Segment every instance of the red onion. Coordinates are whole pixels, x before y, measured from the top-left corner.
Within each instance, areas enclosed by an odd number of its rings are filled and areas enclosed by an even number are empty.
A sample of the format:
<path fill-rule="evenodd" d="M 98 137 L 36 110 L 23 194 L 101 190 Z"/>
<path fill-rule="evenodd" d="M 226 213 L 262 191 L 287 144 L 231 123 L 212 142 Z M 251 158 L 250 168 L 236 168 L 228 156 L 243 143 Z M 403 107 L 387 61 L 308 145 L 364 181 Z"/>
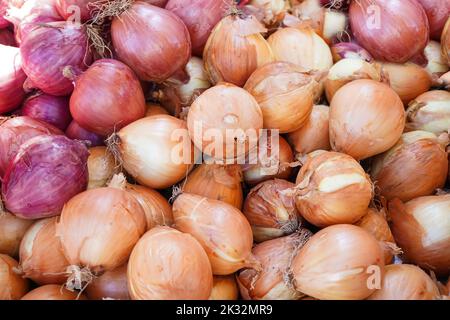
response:
<path fill-rule="evenodd" d="M 212 30 L 215 26 L 224 16 L 226 11 L 232 4 L 232 0 L 223 0 L 219 1 L 215 0 L 169 0 L 166 7 L 167 10 L 171 11 L 181 18 L 189 30 L 192 44 L 192 53 L 200 57 L 202 56 L 205 45 Z"/>
<path fill-rule="evenodd" d="M 80 19 L 80 21 L 74 21 L 77 22 L 84 22 L 88 21 L 91 17 L 90 9 L 89 4 L 99 0 L 56 0 L 56 8 L 58 12 L 64 20 L 73 19 Z M 78 12 L 80 13 L 78 17 Z M 75 11 L 78 9 L 79 11 Z"/>
<path fill-rule="evenodd" d="M 15 47 L 17 44 L 15 40 L 13 32 L 8 29 L 0 29 L 0 44 L 2 45 L 11 46 Z"/>
<path fill-rule="evenodd" d="M 70 138 L 71 139 L 90 142 L 89 143 L 90 148 L 91 147 L 100 146 L 104 145 L 104 143 L 105 137 L 98 135 L 83 128 L 76 122 L 72 121 L 68 127 L 66 131 L 66 136 Z"/>
<path fill-rule="evenodd" d="M 190 57 L 191 51 L 191 44 L 188 30 L 181 19 L 173 13 L 167 10 L 141 2 L 135 2 L 124 12 L 119 16 L 114 18 L 112 23 L 111 30 L 112 42 L 117 54 L 118 58 L 131 67 L 137 74 L 141 80 L 161 82 L 167 79 L 177 71 L 185 67 Z"/>
<path fill-rule="evenodd" d="M 69 95 L 73 90 L 73 77 L 77 74 L 86 69 L 88 64 L 90 63 L 91 57 L 88 46 L 88 40 L 83 26 L 64 22 L 51 22 L 45 26 L 41 26 L 34 29 L 23 39 L 20 49 L 23 59 L 23 68 L 33 85 L 48 94 L 59 96 Z"/>
<path fill-rule="evenodd" d="M 26 219 L 36 219 L 58 215 L 67 201 L 77 194 L 86 189 L 88 180 L 87 159 L 89 154 L 87 149 L 81 142 L 73 141 L 64 136 L 39 136 L 29 140 L 22 145 L 13 161 L 9 165 L 3 180 L 2 189 L 2 195 L 6 208 L 15 215 Z"/>
<path fill-rule="evenodd" d="M 5 16 L 8 8 L 8 4 L 7 0 L 0 0 L 0 29 L 8 27 L 10 23 L 8 23 L 10 22 L 3 17 Z"/>
<path fill-rule="evenodd" d="M 425 11 L 416 0 L 360 0 L 351 2 L 349 15 L 351 27 L 354 35 L 360 44 L 372 54 L 376 59 L 385 60 L 390 62 L 403 63 L 424 50 L 429 38 L 429 29 L 428 20 Z"/>
<path fill-rule="evenodd" d="M 421 4 L 425 11 L 427 15 L 429 23 L 430 29 L 430 37 L 435 40 L 439 41 L 445 24 L 447 19 L 450 15 L 450 0 L 416 0 Z"/>
<path fill-rule="evenodd" d="M 25 95 L 23 88 L 24 81 L 26 80 L 26 76 L 22 69 L 22 61 L 19 49 L 14 47 L 0 45 L 0 115 L 13 110 L 20 105 Z"/>
<path fill-rule="evenodd" d="M 75 89 L 70 100 L 70 110 L 75 121 L 88 130 L 101 135 L 108 135 L 145 116 L 146 108 L 144 94 L 142 88 L 138 79 L 132 70 L 126 65 L 121 62 L 110 59 L 102 59 L 97 61 L 83 74 L 76 81 Z"/>
<path fill-rule="evenodd" d="M 168 1 L 169 0 L 142 0 L 145 2 L 152 5 L 160 7 L 165 7 Z"/>
<path fill-rule="evenodd" d="M 69 109 L 69 99 L 66 97 L 57 97 L 45 94 L 40 94 L 29 97 L 24 103 L 21 113 L 24 116 L 28 116 L 34 119 L 40 120 L 53 125 L 58 128 L 64 131 L 67 128 L 71 121 L 71 117 Z"/>
<path fill-rule="evenodd" d="M 368 51 L 355 43 L 349 42 L 343 42 L 335 44 L 331 47 L 334 62 L 344 59 L 360 59 L 364 60 L 368 62 L 372 62 L 373 58 Z"/>

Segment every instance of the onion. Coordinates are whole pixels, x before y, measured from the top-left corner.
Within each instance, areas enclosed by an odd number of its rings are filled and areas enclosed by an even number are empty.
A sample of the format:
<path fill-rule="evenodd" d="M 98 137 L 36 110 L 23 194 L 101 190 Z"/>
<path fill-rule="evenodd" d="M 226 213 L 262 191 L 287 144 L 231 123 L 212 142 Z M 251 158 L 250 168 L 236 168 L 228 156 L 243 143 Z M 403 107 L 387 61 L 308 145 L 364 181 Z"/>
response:
<path fill-rule="evenodd" d="M 4 254 L 13 257 L 18 257 L 20 244 L 23 237 L 30 226 L 33 222 L 32 221 L 19 218 L 7 212 L 4 212 L 0 205 L 0 254 Z"/>
<path fill-rule="evenodd" d="M 431 132 L 438 135 L 444 132 L 447 132 L 450 127 L 450 92 L 439 90 L 434 90 L 422 94 L 409 104 L 407 111 L 407 121 L 406 128 L 409 130 L 422 130 Z"/>
<path fill-rule="evenodd" d="M 371 300 L 437 300 L 440 296 L 438 288 L 431 278 L 422 270 L 417 266 L 406 264 L 401 264 L 399 265 L 390 265 L 386 266 L 382 285 L 381 289 L 374 292 L 368 299 Z"/>
<path fill-rule="evenodd" d="M 46 122 L 64 131 L 69 125 L 71 121 L 71 117 L 69 109 L 69 99 L 66 97 L 57 97 L 45 94 L 38 94 L 32 96 L 25 101 L 21 110 L 21 114 L 24 116 L 28 116 L 32 118 Z"/>
<path fill-rule="evenodd" d="M 203 56 L 206 69 L 212 83 L 225 82 L 231 83 L 239 86 L 243 86 L 252 73 L 259 67 L 275 59 L 269 45 L 261 34 L 267 30 L 260 24 L 254 16 L 250 16 L 235 14 L 231 14 L 220 21 L 213 30 L 206 44 Z"/>
<path fill-rule="evenodd" d="M 401 100 L 395 92 L 385 84 L 370 80 L 356 80 L 342 87 L 335 95 L 330 106 L 330 140 L 332 148 L 336 151 L 346 153 L 358 160 L 365 159 L 388 150 L 397 142 L 403 131 L 405 123 L 405 114 L 403 105 Z"/>
<path fill-rule="evenodd" d="M 448 141 L 440 141 L 436 135 L 432 133 L 423 131 L 413 131 L 404 134 L 396 145 L 385 153 L 378 156 L 374 159 L 372 166 L 371 174 L 381 194 L 388 200 L 398 198 L 405 202 L 418 197 L 430 195 L 438 188 L 443 188 L 447 178 L 448 163 L 447 154 L 445 150 Z"/>
<path fill-rule="evenodd" d="M 0 254 L 0 300 L 18 300 L 27 293 L 28 289 L 28 281 L 17 274 L 15 270 L 18 266 L 17 261 L 7 255 Z"/>
<path fill-rule="evenodd" d="M 238 165 L 202 164 L 193 171 L 186 179 L 182 186 L 184 192 L 199 195 L 210 199 L 223 201 L 241 210 L 243 203 L 243 192 L 241 184 L 243 177 L 242 168 Z"/>
<path fill-rule="evenodd" d="M 162 7 L 162 8 L 165 7 L 168 1 L 169 0 L 142 0 L 147 3 L 155 6 Z"/>
<path fill-rule="evenodd" d="M 295 152 L 299 154 L 304 155 L 317 150 L 331 150 L 329 135 L 329 107 L 322 105 L 315 105 L 309 118 L 303 127 L 296 131 L 292 132 L 287 135 L 287 140 Z"/>
<path fill-rule="evenodd" d="M 84 27 L 76 24 L 63 22 L 51 22 L 34 29 L 23 39 L 20 49 L 23 62 L 23 69 L 31 82 L 31 86 L 39 89 L 48 94 L 59 96 L 65 96 L 72 92 L 74 87 L 71 78 L 75 75 L 86 69 L 88 64 L 90 63 L 91 57 L 88 46 L 88 42 Z"/>
<path fill-rule="evenodd" d="M 0 121 L 0 144 L 2 152 L 0 152 L 0 175 L 2 178 L 11 161 L 15 158 L 20 146 L 32 138 L 41 135 L 54 135 L 63 134 L 58 129 L 46 123 L 27 117 L 16 117 L 8 119 L 3 122 Z"/>
<path fill-rule="evenodd" d="M 85 22 L 91 19 L 91 9 L 90 5 L 96 1 L 94 0 L 56 0 L 56 8 L 58 12 L 64 20 L 75 19 L 76 22 Z"/>
<path fill-rule="evenodd" d="M 169 114 L 167 110 L 161 106 L 157 104 L 151 103 L 147 103 L 146 106 L 147 110 L 146 111 L 146 117 L 157 115 L 167 115 Z"/>
<path fill-rule="evenodd" d="M 104 142 L 105 138 L 95 133 L 89 131 L 81 127 L 77 122 L 73 121 L 72 121 L 68 127 L 66 131 L 66 135 L 70 138 L 75 140 L 79 140 L 88 142 L 91 147 L 100 146 L 104 144 Z"/>
<path fill-rule="evenodd" d="M 135 2 L 130 5 L 130 1 L 123 1 L 125 12 L 118 12 L 112 21 L 111 30 L 112 43 L 117 53 L 118 58 L 132 68 L 141 80 L 161 82 L 167 79 L 171 76 L 178 70 L 183 68 L 187 63 L 189 59 L 191 51 L 191 44 L 188 30 L 181 19 L 171 12 L 143 2 Z M 112 7 L 122 2 L 120 0 L 111 2 Z"/>
<path fill-rule="evenodd" d="M 297 185 L 293 190 L 295 194 L 297 208 L 302 216 L 311 223 L 320 227 L 324 227 L 335 224 L 356 222 L 366 214 L 373 194 L 371 181 L 367 176 L 360 164 L 348 155 L 335 152 L 323 152 L 315 156 L 308 157 L 298 175 L 296 183 Z"/>
<path fill-rule="evenodd" d="M 448 276 L 450 269 L 450 235 L 448 231 L 450 227 L 450 194 L 445 195 L 420 197 L 404 203 L 397 199 L 391 202 L 389 206 L 389 210 L 391 222 L 391 229 L 395 239 L 398 244 L 403 250 L 405 259 L 421 267 L 432 271 L 439 275 Z"/>
<path fill-rule="evenodd" d="M 128 287 L 133 300 L 198 300 L 207 299 L 211 294 L 213 279 L 211 268 L 207 256 L 198 241 L 189 235 L 167 227 L 156 227 L 145 234 L 139 241 L 133 250 L 128 265 Z"/>
<path fill-rule="evenodd" d="M 239 295 L 239 291 L 234 275 L 227 276 L 213 276 L 213 286 L 211 294 L 208 300 L 238 300 Z"/>
<path fill-rule="evenodd" d="M 449 66 L 445 60 L 441 53 L 441 46 L 439 42 L 434 41 L 430 41 L 426 47 L 424 51 L 424 55 L 426 59 L 426 64 L 425 68 L 432 76 L 435 75 L 439 76 L 449 71 Z"/>
<path fill-rule="evenodd" d="M 24 296 L 23 296 L 21 300 L 87 300 L 85 295 L 75 292 L 70 291 L 64 288 L 59 285 L 49 284 L 51 285 L 45 285 L 37 288 L 31 291 Z"/>
<path fill-rule="evenodd" d="M 0 0 L 0 29 L 6 28 L 10 25 L 9 21 L 4 18 L 8 8 L 8 3 L 6 0 L 2 0 L 1 2 Z"/>
<path fill-rule="evenodd" d="M 447 20 L 450 15 L 450 3 L 446 0 L 418 0 L 424 9 L 427 15 L 429 23 L 430 29 L 430 37 L 435 40 L 439 41 L 445 24 Z"/>
<path fill-rule="evenodd" d="M 223 83 L 207 90 L 194 101 L 189 111 L 187 122 L 190 136 L 196 146 L 204 153 L 217 159 L 233 159 L 241 157 L 247 154 L 251 148 L 255 148 L 263 125 L 263 117 L 261 109 L 255 99 L 245 90 L 231 84 Z"/>
<path fill-rule="evenodd" d="M 276 25 L 282 21 L 284 17 L 289 6 L 288 2 L 283 0 L 249 0 L 249 5 L 254 7 L 262 12 L 263 18 L 262 20 L 266 26 L 272 26 Z"/>
<path fill-rule="evenodd" d="M 246 199 L 244 205 L 243 212 L 250 224 L 252 228 L 254 240 L 258 243 L 294 233 L 301 223 L 301 219 L 299 213 L 296 208 L 295 199 L 292 195 L 285 195 L 283 191 L 294 187 L 294 184 L 285 180 L 273 179 L 259 184 L 251 190 Z"/>
<path fill-rule="evenodd" d="M 281 134 L 297 130 L 302 127 L 307 120 L 312 110 L 314 99 L 314 94 L 318 89 L 318 85 L 313 76 L 305 73 L 303 69 L 293 64 L 285 62 L 275 62 L 264 65 L 253 73 L 245 84 L 244 89 L 254 96 L 262 110 L 264 122 L 264 128 L 269 129 L 279 129 Z"/>
<path fill-rule="evenodd" d="M 55 232 L 56 228 L 56 217 L 40 220 L 35 223 L 29 228 L 22 241 L 20 248 L 20 268 L 24 277 L 29 278 L 40 285 L 49 284 L 64 284 L 68 277 L 66 270 L 69 264 L 63 253 L 60 241 Z"/>
<path fill-rule="evenodd" d="M 301 298 L 303 294 L 295 290 L 289 274 L 289 268 L 293 259 L 299 251 L 312 235 L 312 233 L 305 229 L 301 229 L 300 231 L 288 236 L 264 242 L 255 246 L 252 252 L 257 260 L 262 264 L 262 271 L 259 272 L 253 269 L 245 269 L 240 272 L 237 278 L 241 294 L 245 300 L 297 300 Z"/>
<path fill-rule="evenodd" d="M 18 48 L 8 46 L 0 45 L 0 56 L 2 57 L 0 65 L 0 115 L 13 110 L 20 105 L 25 95 L 23 88 L 23 85 L 26 79 L 26 75 L 22 70 L 22 59 Z"/>
<path fill-rule="evenodd" d="M 289 27 L 287 28 L 280 29 L 269 37 L 268 42 L 275 56 L 276 61 L 281 61 L 290 62 L 299 66 L 308 71 L 314 70 L 323 71 L 329 70 L 333 64 L 333 61 L 330 49 L 324 40 L 311 29 L 298 29 Z"/>
<path fill-rule="evenodd" d="M 215 0 L 169 0 L 166 6 L 166 9 L 174 13 L 182 19 L 189 31 L 192 44 L 192 53 L 198 56 L 202 56 L 205 45 L 211 32 L 217 23 L 222 19 L 226 12 L 226 11 L 232 4 L 232 0 L 223 0 L 219 1 Z"/>
<path fill-rule="evenodd" d="M 196 239 L 197 239 L 205 250 L 211 263 L 213 273 L 216 275 L 228 275 L 233 273 L 242 268 L 254 265 L 255 262 L 251 252 L 253 242 L 252 231 L 250 226 L 244 215 L 236 208 L 224 202 L 216 200 L 212 200 L 201 196 L 191 194 L 183 193 L 175 201 L 173 205 L 173 212 L 175 220 L 175 228 L 183 232 L 191 234 Z"/>
<path fill-rule="evenodd" d="M 86 294 L 89 298 L 91 300 L 116 299 L 114 300 L 130 300 L 129 294 L 127 286 L 127 266 L 126 264 L 113 270 L 105 272 L 104 274 L 96 278 L 90 283 L 86 289 Z"/>
<path fill-rule="evenodd" d="M 89 149 L 89 156 L 87 161 L 89 176 L 88 184 L 87 189 L 91 189 L 105 187 L 107 184 L 118 171 L 113 155 L 108 151 L 106 147 L 94 147 Z"/>
<path fill-rule="evenodd" d="M 8 29 L 0 29 L 0 45 L 10 46 L 14 47 L 17 45 L 15 40 L 13 32 L 12 32 Z"/>
<path fill-rule="evenodd" d="M 429 36 L 429 26 L 426 13 L 417 1 L 413 0 L 362 0 L 360 1 L 352 1 L 349 13 L 351 27 L 354 35 L 359 43 L 373 55 L 377 59 L 398 63 L 403 63 L 423 51 L 428 42 Z"/>
<path fill-rule="evenodd" d="M 123 167 L 141 184 L 151 188 L 160 189 L 168 188 L 181 180 L 188 175 L 193 163 L 192 154 L 194 149 L 188 135 L 185 122 L 174 117 L 166 115 L 160 115 L 141 119 L 129 125 L 118 132 L 120 157 L 123 161 Z"/>
<path fill-rule="evenodd" d="M 441 41 L 441 49 L 444 60 L 446 60 L 448 65 L 450 65 L 450 17 L 449 17 L 446 23 L 442 34 Z"/>
<path fill-rule="evenodd" d="M 367 51 L 356 43 L 348 42 L 335 43 L 337 44 L 332 45 L 331 50 L 334 62 L 338 62 L 342 59 L 361 59 L 367 62 L 373 62 L 373 57 Z"/>
<path fill-rule="evenodd" d="M 59 215 L 64 204 L 73 196 L 86 189 L 88 179 L 87 166 L 88 151 L 82 143 L 71 140 L 63 136 L 38 136 L 22 144 L 16 156 L 6 171 L 2 186 L 2 195 L 6 207 L 9 211 L 17 216 L 28 219 L 35 219 Z"/>

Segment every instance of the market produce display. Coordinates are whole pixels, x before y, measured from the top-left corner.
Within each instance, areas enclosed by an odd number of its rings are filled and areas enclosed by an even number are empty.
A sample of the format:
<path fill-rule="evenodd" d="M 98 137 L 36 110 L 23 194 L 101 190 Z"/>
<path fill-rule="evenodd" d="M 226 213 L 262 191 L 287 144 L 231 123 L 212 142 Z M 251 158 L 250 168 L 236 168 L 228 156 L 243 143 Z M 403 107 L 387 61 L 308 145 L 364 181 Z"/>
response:
<path fill-rule="evenodd" d="M 0 0 L 0 300 L 439 300 L 450 298 L 450 0 Z"/>

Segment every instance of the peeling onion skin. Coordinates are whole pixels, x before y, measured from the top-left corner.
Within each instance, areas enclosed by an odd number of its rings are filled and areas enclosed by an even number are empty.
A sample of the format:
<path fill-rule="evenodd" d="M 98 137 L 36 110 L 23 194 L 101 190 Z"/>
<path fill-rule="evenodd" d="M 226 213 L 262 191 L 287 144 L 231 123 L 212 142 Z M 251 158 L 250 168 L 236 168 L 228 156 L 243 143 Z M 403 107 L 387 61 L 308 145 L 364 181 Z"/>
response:
<path fill-rule="evenodd" d="M 87 300 L 86 296 L 77 292 L 72 292 L 64 288 L 60 285 L 55 285 L 49 284 L 51 285 L 45 285 L 37 288 L 31 291 L 24 296 L 23 296 L 21 300 L 67 300 Z"/>
<path fill-rule="evenodd" d="M 0 300 L 18 300 L 22 298 L 28 291 L 29 285 L 28 280 L 23 278 L 19 275 L 14 272 L 14 269 L 18 267 L 18 262 L 9 256 L 8 255 L 0 254 Z"/>
<path fill-rule="evenodd" d="M 87 189 L 91 189 L 105 187 L 114 175 L 118 173 L 118 169 L 115 162 L 113 155 L 108 151 L 106 147 L 99 146 L 101 147 L 94 147 L 89 149 L 89 156 L 87 161 L 89 176 L 88 186 Z"/>
<path fill-rule="evenodd" d="M 2 57 L 0 64 L 0 115 L 11 111 L 20 105 L 25 96 L 23 85 L 27 77 L 23 70 L 23 60 L 18 48 L 2 45 L 0 45 L 0 53 Z"/>
<path fill-rule="evenodd" d="M 88 286 L 85 293 L 90 300 L 101 300 L 105 299 L 124 300 L 130 300 L 130 298 L 127 286 L 127 264 L 110 271 L 106 272 L 99 277 L 95 278 Z"/>
<path fill-rule="evenodd" d="M 239 291 L 237 283 L 235 279 L 235 274 L 227 276 L 213 276 L 213 286 L 211 294 L 208 300 L 227 300 L 229 301 L 238 300 L 239 296 Z"/>
<path fill-rule="evenodd" d="M 392 232 L 397 243 L 403 250 L 405 260 L 415 264 L 425 269 L 433 271 L 438 275 L 447 276 L 450 274 L 450 235 L 448 231 L 450 227 L 450 195 L 420 197 L 410 201 L 403 203 L 397 198 L 389 203 L 389 213 L 391 228 Z"/>
<path fill-rule="evenodd" d="M 210 296 L 213 284 L 213 277 L 208 257 L 198 241 L 189 235 L 168 227 L 155 227 L 144 235 L 139 241 L 133 250 L 128 265 L 128 286 L 132 300 L 206 300 Z"/>
<path fill-rule="evenodd" d="M 390 265 L 386 266 L 381 289 L 374 292 L 367 300 L 437 300 L 440 296 L 439 289 L 430 277 L 420 268 L 414 265 L 404 264 L 398 265 Z"/>
<path fill-rule="evenodd" d="M 14 258 L 18 258 L 20 244 L 22 239 L 26 232 L 33 223 L 33 221 L 19 218 L 7 212 L 2 212 L 0 207 L 0 254 L 8 255 Z"/>

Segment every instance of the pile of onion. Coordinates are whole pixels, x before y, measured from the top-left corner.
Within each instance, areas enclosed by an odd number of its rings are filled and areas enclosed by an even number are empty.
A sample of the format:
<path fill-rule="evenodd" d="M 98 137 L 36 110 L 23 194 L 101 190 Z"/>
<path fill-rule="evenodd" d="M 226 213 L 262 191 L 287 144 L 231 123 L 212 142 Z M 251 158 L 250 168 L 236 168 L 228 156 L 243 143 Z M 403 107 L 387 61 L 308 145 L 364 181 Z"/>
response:
<path fill-rule="evenodd" d="M 51 285 L 45 285 L 37 288 L 29 292 L 23 296 L 21 300 L 62 300 L 66 301 L 71 300 L 88 300 L 84 295 L 80 293 L 75 291 L 71 291 L 59 285 L 49 284 Z"/>
<path fill-rule="evenodd" d="M 12 258 L 8 255 L 0 254 L 0 300 L 19 300 L 27 293 L 29 289 L 28 280 L 21 277 L 15 270 L 17 269 L 18 265 L 17 261 Z"/>
<path fill-rule="evenodd" d="M 0 254 L 4 254 L 8 255 L 12 257 L 18 257 L 20 244 L 22 239 L 29 228 L 33 222 L 29 220 L 19 218 L 7 212 L 3 212 L 2 204 L 0 204 Z"/>
<path fill-rule="evenodd" d="M 101 300 L 105 299 L 126 300 L 130 299 L 128 290 L 127 285 L 127 264 L 110 271 L 105 272 L 104 274 L 96 278 L 90 283 L 86 289 L 86 293 L 87 297 L 91 300 Z"/>
<path fill-rule="evenodd" d="M 238 300 L 239 295 L 239 291 L 237 283 L 234 275 L 227 276 L 213 276 L 213 286 L 209 300 Z"/>
<path fill-rule="evenodd" d="M 20 105 L 25 95 L 23 88 L 23 85 L 26 79 L 26 75 L 22 70 L 22 59 L 18 48 L 7 46 L 0 44 L 0 54 L 2 58 L 0 64 L 0 115 L 13 110 Z"/>
<path fill-rule="evenodd" d="M 81 127 L 76 121 L 72 120 L 72 121 L 69 125 L 66 131 L 66 136 L 74 140 L 78 140 L 86 142 L 91 147 L 100 146 L 104 145 L 104 140 L 106 139 L 102 136 L 95 133 L 89 131 Z"/>

